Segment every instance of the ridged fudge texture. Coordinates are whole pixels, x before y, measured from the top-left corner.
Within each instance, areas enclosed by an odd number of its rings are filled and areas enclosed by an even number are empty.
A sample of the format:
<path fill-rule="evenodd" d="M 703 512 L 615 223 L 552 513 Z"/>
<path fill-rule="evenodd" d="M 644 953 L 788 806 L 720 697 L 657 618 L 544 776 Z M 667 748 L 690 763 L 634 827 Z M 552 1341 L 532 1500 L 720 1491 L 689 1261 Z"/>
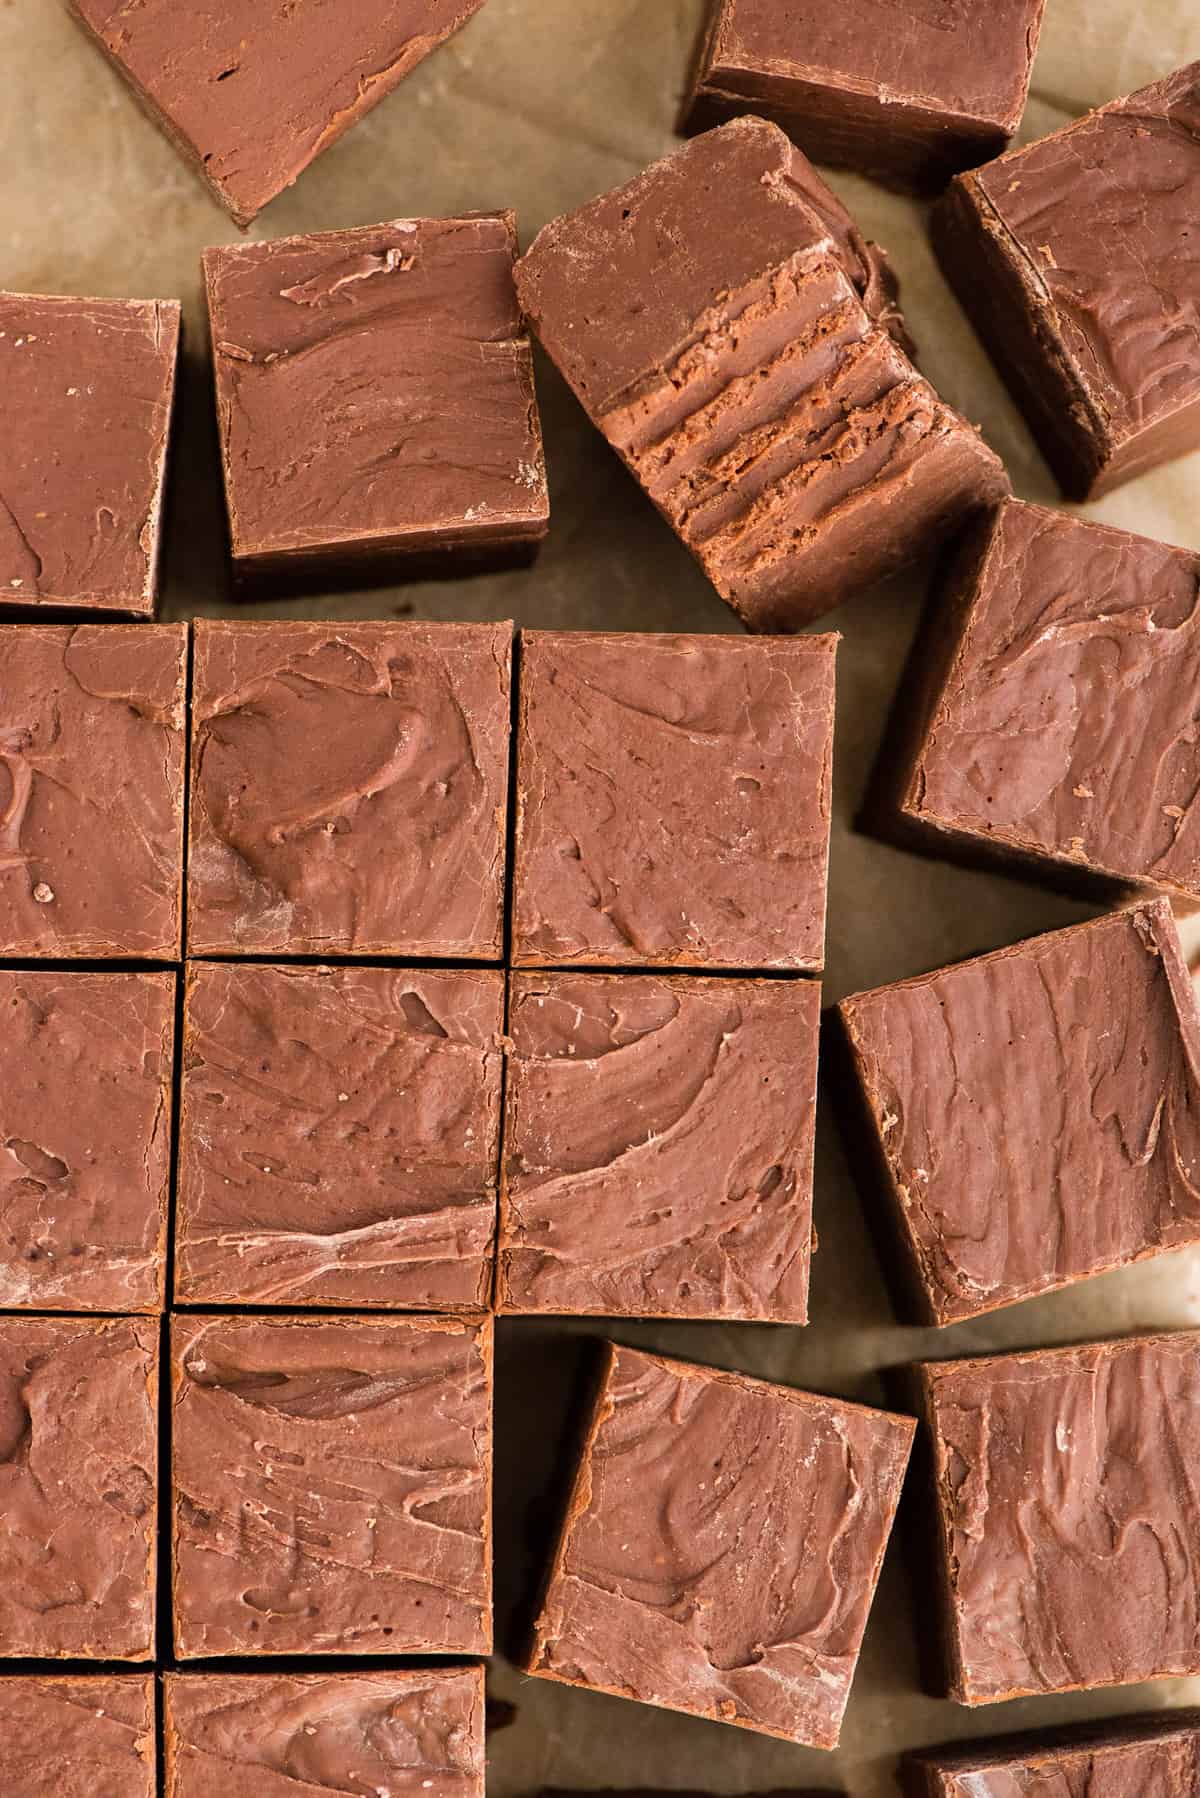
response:
<path fill-rule="evenodd" d="M 6 1798 L 43 1798 L 50 1793 L 66 1798 L 156 1798 L 156 1770 L 154 1681 L 148 1676 L 21 1676 L 0 1678 L 0 1780 Z"/>
<path fill-rule="evenodd" d="M 1184 1798 L 1200 1784 L 1200 1714 L 1195 1711 L 1163 1711 L 1154 1716 L 1024 1736 L 988 1740 L 907 1757 L 902 1767 L 902 1787 L 911 1798 Z"/>

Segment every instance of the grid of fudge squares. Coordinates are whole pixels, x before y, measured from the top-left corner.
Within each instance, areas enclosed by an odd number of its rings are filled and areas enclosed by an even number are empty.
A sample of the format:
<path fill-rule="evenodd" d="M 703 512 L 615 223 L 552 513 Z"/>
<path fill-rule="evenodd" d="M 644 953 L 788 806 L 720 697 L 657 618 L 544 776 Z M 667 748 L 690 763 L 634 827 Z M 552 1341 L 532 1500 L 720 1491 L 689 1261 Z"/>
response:
<path fill-rule="evenodd" d="M 1010 1798 L 1019 1793 L 1054 1793 L 1063 1798 L 1094 1798 L 1111 1793 L 1112 1798 L 1182 1798 L 1196 1790 L 1200 1773 L 1200 1711 L 1174 1710 L 1154 1716 L 1126 1718 L 1098 1727 L 1094 1724 L 1005 1738 L 995 1738 L 907 1755 L 901 1765 L 901 1786 L 907 1798 Z"/>
<path fill-rule="evenodd" d="M 156 1798 L 155 1690 L 152 1675 L 74 1675 L 0 1676 L 0 1770 L 5 1798 L 43 1798 L 50 1792 L 61 1798 Z"/>

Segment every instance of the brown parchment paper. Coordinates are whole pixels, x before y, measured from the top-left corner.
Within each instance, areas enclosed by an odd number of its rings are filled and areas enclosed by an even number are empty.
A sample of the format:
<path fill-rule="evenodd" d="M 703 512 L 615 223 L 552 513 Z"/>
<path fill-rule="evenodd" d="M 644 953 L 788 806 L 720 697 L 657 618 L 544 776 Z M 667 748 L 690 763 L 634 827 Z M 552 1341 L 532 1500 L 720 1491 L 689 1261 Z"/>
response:
<path fill-rule="evenodd" d="M 0 286 L 21 290 L 182 298 L 188 332 L 169 526 L 165 615 L 513 617 L 525 625 L 723 631 L 736 623 L 542 361 L 538 372 L 554 511 L 549 542 L 532 572 L 237 609 L 226 600 L 221 509 L 199 294 L 199 251 L 239 235 L 54 0 L 0 0 Z M 546 219 L 625 178 L 667 149 L 703 0 L 490 0 L 474 21 L 265 211 L 250 235 L 261 238 L 406 216 L 513 205 L 525 243 Z M 822 1787 L 868 1798 L 892 1792 L 895 1755 L 909 1745 L 1200 1700 L 1200 1680 L 966 1711 L 919 1695 L 915 1644 L 918 1610 L 896 1545 L 888 1556 L 838 1754 L 829 1757 L 740 1731 L 522 1677 L 498 1655 L 490 1685 L 518 1716 L 490 1739 L 490 1791 L 502 1798 L 543 1785 L 692 1787 L 735 1794 L 777 1786 Z M 807 1329 L 653 1325 L 623 1327 L 623 1339 L 870 1401 L 883 1396 L 877 1370 L 912 1358 L 1200 1322 L 1200 1254 L 1178 1254 L 943 1333 L 896 1327 L 829 1119 L 819 1129 L 812 1323 Z M 850 823 L 912 630 L 927 571 L 919 570 L 849 604 L 820 624 L 842 630 L 827 999 L 1084 916 L 1082 907 L 1029 886 L 910 857 L 853 834 Z M 548 1548 L 574 1387 L 596 1327 L 504 1323 L 498 1348 L 497 1593 L 501 1642 L 511 1644 Z M 863 223 L 892 253 L 924 368 L 947 398 L 980 421 L 1025 498 L 1058 503 L 1044 464 L 933 265 L 920 206 L 840 174 L 832 179 Z M 1200 55 L 1200 6 L 1193 0 L 1050 0 L 1023 140 Z M 1200 456 L 1192 456 L 1087 508 L 1110 522 L 1200 549 Z M 352 32 L 354 0 L 340 0 Z"/>

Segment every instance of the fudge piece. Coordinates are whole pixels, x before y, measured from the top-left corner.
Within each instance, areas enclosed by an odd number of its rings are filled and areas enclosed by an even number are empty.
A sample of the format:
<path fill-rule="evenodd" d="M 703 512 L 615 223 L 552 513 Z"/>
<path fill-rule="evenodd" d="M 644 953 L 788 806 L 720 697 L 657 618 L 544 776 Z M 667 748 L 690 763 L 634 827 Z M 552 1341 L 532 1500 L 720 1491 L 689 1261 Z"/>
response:
<path fill-rule="evenodd" d="M 814 981 L 752 981 L 635 975 L 514 975 L 510 990 L 505 1142 L 497 1305 L 501 1311 L 806 1323 L 811 1238 L 811 1190 L 820 989 Z"/>
<path fill-rule="evenodd" d="M 954 181 L 933 215 L 934 244 L 945 272 L 1012 393 L 1067 496 L 1092 498 L 1200 444 L 1200 243 L 1194 225 L 1200 210 L 1200 61 Z"/>
<path fill-rule="evenodd" d="M 5 429 L 0 435 L 0 608 L 53 608 L 151 617 L 155 611 L 166 462 L 180 332 L 179 302 L 0 293 L 0 388 L 4 395 Z"/>
<path fill-rule="evenodd" d="M 941 0 L 917 0 L 898 15 L 894 0 L 861 0 L 853 8 L 803 0 L 712 0 L 709 21 L 700 42 L 685 125 L 694 129 L 750 110 L 777 119 L 818 162 L 849 167 L 900 190 L 937 191 L 956 172 L 999 155 L 1017 128 L 1024 110 L 1046 0 L 990 0 L 986 6 L 948 6 Z"/>
<path fill-rule="evenodd" d="M 823 963 L 830 806 L 836 636 L 763 641 L 730 636 L 525 632 L 522 637 L 513 890 L 514 963 L 673 964 L 715 968 L 819 971 Z"/>
<path fill-rule="evenodd" d="M 485 1318 L 271 1318 L 194 1316 L 173 1319 L 173 1527 L 176 1652 L 183 1658 L 240 1654 L 487 1654 L 491 1647 L 491 1322 Z"/>
<path fill-rule="evenodd" d="M 1200 1672 L 1200 1650 L 1190 1569 L 1200 1553 L 1200 1511 L 1187 1456 L 1200 1420 L 1200 1332 L 1185 1331 L 1080 1346 L 922 1365 L 916 1369 L 932 1447 L 949 1697 L 969 1706 L 1020 1696 L 1095 1688 Z"/>
<path fill-rule="evenodd" d="M 13 957 L 176 959 L 180 954 L 187 640 L 186 625 L 5 625 L 0 636 L 0 954 Z"/>
<path fill-rule="evenodd" d="M 170 1152 L 175 993 L 174 974 L 4 970 L 0 972 L 0 1306 L 41 1310 L 152 1312 L 162 1308 Z"/>
<path fill-rule="evenodd" d="M 621 188 L 544 228 L 516 268 L 518 294 L 537 334 L 590 416 L 731 605 L 753 629 L 794 629 L 935 544 L 970 513 L 1008 490 L 1003 467 L 969 424 L 941 402 L 882 322 L 865 309 L 839 233 L 812 203 L 813 173 L 780 129 L 749 118 L 705 134 Z"/>
<path fill-rule="evenodd" d="M 1167 900 L 1160 899 L 1058 931 L 918 977 L 844 999 L 838 1008 L 862 1102 L 862 1131 L 876 1158 L 876 1178 L 920 1320 L 943 1326 L 1200 1239 L 1200 1015 Z"/>
<path fill-rule="evenodd" d="M 144 1318 L 96 1320 L 7 1316 L 0 1320 L 0 1656 L 146 1661 L 153 1657 L 155 1608 L 158 1324 Z"/>
<path fill-rule="evenodd" d="M 511 626 L 408 623 L 235 623 L 202 620 L 194 626 L 188 937 L 191 954 L 340 954 L 495 959 L 501 956 L 510 717 Z"/>
<path fill-rule="evenodd" d="M 324 1675 L 167 1675 L 164 1682 L 166 1775 L 165 1798 L 279 1798 L 295 1788 L 315 1798 L 347 1793 L 427 1793 L 432 1798 L 484 1798 L 484 1679 L 482 1666 Z"/>
<path fill-rule="evenodd" d="M 975 1742 L 906 1756 L 901 1768 L 901 1785 L 910 1798 L 1091 1798 L 1184 1798 L 1200 1789 L 1200 1712 L 1179 1710 L 1142 1718 Z"/>
<path fill-rule="evenodd" d="M 154 1680 L 149 1676 L 0 1677 L 0 1783 L 6 1798 L 43 1798 L 50 1792 L 64 1798 L 156 1798 L 156 1768 Z"/>
<path fill-rule="evenodd" d="M 834 1748 L 910 1449 L 914 1424 L 907 1418 L 610 1345 L 605 1376 L 535 1635 L 530 1672 L 830 1750 Z"/>
<path fill-rule="evenodd" d="M 203 258 L 215 369 L 217 410 L 234 575 L 243 584 L 298 587 L 398 578 L 407 572 L 456 573 L 464 562 L 527 559 L 548 528 L 548 498 L 528 334 L 522 328 L 511 272 L 517 246 L 514 214 L 507 212 L 443 219 L 400 220 L 372 227 L 210 249 Z"/>
<path fill-rule="evenodd" d="M 201 9 L 179 7 L 174 0 L 68 0 L 72 12 L 131 87 L 139 102 L 239 224 L 245 225 L 481 7 L 483 0 L 356 0 L 351 31 L 341 9 L 282 0 L 213 0 Z"/>
<path fill-rule="evenodd" d="M 184 1302 L 372 1306 L 409 1309 L 486 1308 L 491 1300 L 499 1143 L 504 987 L 500 971 L 192 964 L 186 994 L 175 1254 L 175 1297 Z"/>

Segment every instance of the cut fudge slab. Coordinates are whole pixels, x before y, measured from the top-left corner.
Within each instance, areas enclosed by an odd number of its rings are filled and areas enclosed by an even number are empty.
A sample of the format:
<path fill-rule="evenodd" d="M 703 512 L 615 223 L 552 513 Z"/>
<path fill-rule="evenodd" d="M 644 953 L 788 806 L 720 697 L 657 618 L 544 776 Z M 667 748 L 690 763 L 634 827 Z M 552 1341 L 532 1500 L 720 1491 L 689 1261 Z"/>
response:
<path fill-rule="evenodd" d="M 1006 1738 L 986 1740 L 904 1757 L 901 1784 L 911 1798 L 1050 1798 L 1188 1798 L 1200 1787 L 1200 1711 L 1162 1711 L 1156 1716 Z"/>
<path fill-rule="evenodd" d="M 156 1798 L 156 1769 L 154 1681 L 148 1676 L 29 1677 L 0 1677 L 0 1785 L 7 1798 L 43 1798 L 49 1793 L 70 1798 Z"/>
<path fill-rule="evenodd" d="M 0 293 L 0 389 L 4 396 L 5 429 L 0 438 L 0 609 L 40 607 L 152 617 L 157 601 L 161 514 L 180 329 L 179 302 Z"/>
<path fill-rule="evenodd" d="M 501 958 L 510 716 L 511 626 L 398 623 L 200 623 L 194 629 L 188 937 L 191 954 L 335 954 L 497 959 Z"/>
<path fill-rule="evenodd" d="M 262 1318 L 195 1315 L 173 1319 L 174 1388 L 173 1469 L 175 1649 L 184 1658 L 239 1654 L 487 1654 L 491 1647 L 491 1323 L 480 1318 Z"/>
<path fill-rule="evenodd" d="M 170 1146 L 175 987 L 174 974 L 4 970 L 0 972 L 0 1305 L 38 1310 L 155 1311 L 162 1308 Z"/>
<path fill-rule="evenodd" d="M 942 265 L 1069 498 L 1093 497 L 1200 444 L 1200 242 L 1194 226 L 1200 211 L 1199 61 L 1046 137 L 955 180 L 934 214 L 934 242 Z"/>
<path fill-rule="evenodd" d="M 311 1676 L 168 1674 L 164 1680 L 166 1773 L 165 1798 L 282 1798 L 293 1790 L 314 1798 L 357 1792 L 377 1794 L 427 1793 L 432 1798 L 484 1798 L 484 1679 L 482 1666 Z"/>
<path fill-rule="evenodd" d="M 215 368 L 217 411 L 234 572 L 242 582 L 303 586 L 399 578 L 404 572 L 455 572 L 463 563 L 527 558 L 548 527 L 548 500 L 529 339 L 522 327 L 511 273 L 517 245 L 514 214 L 506 212 L 445 219 L 399 220 L 373 227 L 206 250 L 203 258 Z"/>
<path fill-rule="evenodd" d="M 971 512 L 1008 489 L 1004 469 L 968 423 L 941 403 L 882 322 L 865 309 L 844 238 L 813 201 L 814 174 L 780 129 L 749 118 L 705 134 L 619 189 L 544 228 L 517 266 L 517 291 L 536 332 L 591 417 L 704 568 L 717 590 L 753 629 L 794 629 L 936 543 Z"/>
<path fill-rule="evenodd" d="M 709 21 L 700 45 L 687 121 L 693 128 L 751 110 L 777 119 L 818 162 L 847 166 L 900 189 L 936 192 L 954 172 L 998 156 L 1019 125 L 1025 106 L 1045 0 L 991 0 L 983 6 L 947 6 L 943 0 L 916 0 L 898 12 L 892 0 L 862 0 L 853 7 L 821 5 L 818 0 L 712 0 Z"/>
<path fill-rule="evenodd" d="M 527 632 L 522 635 L 513 906 L 513 960 L 518 964 L 656 964 L 741 969 L 819 970 L 823 961 L 831 786 L 835 635 L 773 641 L 721 636 Z"/>
<path fill-rule="evenodd" d="M 1195 1591 L 1189 1572 L 1200 1553 L 1200 1517 L 1188 1450 L 1200 1421 L 1200 1333 L 1188 1331 L 1061 1349 L 922 1365 L 917 1369 L 933 1451 L 949 1696 L 973 1706 L 1025 1695 L 1103 1687 L 1200 1671 Z"/>
<path fill-rule="evenodd" d="M 912 1442 L 912 1420 L 714 1370 L 670 1361 L 613 1346 L 535 1636 L 529 1671 L 549 1678 L 719 1720 L 820 1748 L 834 1748 Z"/>
<path fill-rule="evenodd" d="M 880 767 L 879 826 L 939 850 L 1112 891 L 1159 886 L 1200 904 L 1200 839 L 1194 801 L 1200 784 L 1200 750 L 1195 741 L 1193 696 L 1200 683 L 1200 556 L 1062 513 L 1009 500 L 962 546 L 928 620 L 921 661 L 898 695 L 897 718 L 907 741 Z"/>
<path fill-rule="evenodd" d="M 357 0 L 351 32 L 340 9 L 280 0 L 213 0 L 202 9 L 181 8 L 172 0 L 69 0 L 71 10 L 132 88 L 140 103 L 239 224 L 246 224 L 477 10 L 484 0 Z"/>
<path fill-rule="evenodd" d="M 504 993 L 500 971 L 444 971 L 366 967 L 290 968 L 192 964 L 187 982 L 175 1263 L 175 1296 L 183 1302 L 371 1306 L 411 1309 L 486 1308 L 491 1299 L 496 1212 Z"/>
<path fill-rule="evenodd" d="M 82 1320 L 8 1316 L 0 1320 L 0 1656 L 146 1661 L 154 1655 L 158 1324 L 146 1319 Z"/>
<path fill-rule="evenodd" d="M 187 626 L 106 624 L 74 626 L 6 624 L 0 637 L 0 954 L 13 957 L 104 958 L 178 958 L 181 932 Z"/>
<path fill-rule="evenodd" d="M 514 976 L 511 984 L 498 1302 L 501 1311 L 806 1322 L 811 1240 L 811 1187 L 820 991 L 816 982 L 561 974 Z"/>
<path fill-rule="evenodd" d="M 877 1156 L 879 1186 L 922 1321 L 949 1324 L 1200 1239 L 1200 1016 L 1167 901 L 1158 899 L 840 1002 L 838 1009 L 863 1103 L 864 1131 Z"/>

